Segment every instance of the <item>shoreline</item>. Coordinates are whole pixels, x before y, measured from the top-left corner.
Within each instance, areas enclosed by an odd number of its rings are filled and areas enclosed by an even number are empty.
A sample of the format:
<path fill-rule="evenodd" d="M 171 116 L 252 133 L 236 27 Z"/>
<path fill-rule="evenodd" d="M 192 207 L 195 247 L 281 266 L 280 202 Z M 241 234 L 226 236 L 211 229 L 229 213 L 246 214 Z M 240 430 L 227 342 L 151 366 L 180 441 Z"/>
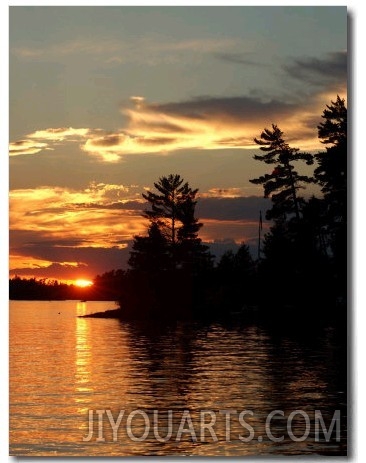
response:
<path fill-rule="evenodd" d="M 121 318 L 121 309 L 117 308 L 119 309 L 112 309 L 102 312 L 96 312 L 92 314 L 80 315 L 76 316 L 79 318 Z"/>

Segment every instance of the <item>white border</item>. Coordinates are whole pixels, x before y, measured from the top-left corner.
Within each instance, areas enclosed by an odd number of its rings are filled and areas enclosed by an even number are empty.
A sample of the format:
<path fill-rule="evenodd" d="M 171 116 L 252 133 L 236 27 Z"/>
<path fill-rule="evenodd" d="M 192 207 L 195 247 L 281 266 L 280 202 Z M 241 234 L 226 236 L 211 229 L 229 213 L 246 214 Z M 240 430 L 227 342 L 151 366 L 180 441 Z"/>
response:
<path fill-rule="evenodd" d="M 354 280 L 350 289 L 353 294 L 353 333 L 354 339 L 352 343 L 353 361 L 350 382 L 352 389 L 352 401 L 349 405 L 352 419 L 350 442 L 352 446 L 350 453 L 352 461 L 366 461 L 366 447 L 363 439 L 365 403 L 366 380 L 361 361 L 364 357 L 365 341 L 366 337 L 364 332 L 366 305 L 365 297 L 366 275 L 361 266 L 366 258 L 366 229 L 365 225 L 366 209 L 365 205 L 366 195 L 366 144 L 360 135 L 365 133 L 364 125 L 365 85 L 365 58 L 364 49 L 366 24 L 365 9 L 366 3 L 359 1 L 341 1 L 333 0 L 316 3 L 316 5 L 347 6 L 351 17 L 350 43 L 353 49 L 351 66 L 352 70 L 350 84 L 352 88 L 352 98 L 348 103 L 353 116 L 351 131 L 353 140 L 352 149 L 354 158 L 351 176 L 353 183 L 351 187 L 354 201 L 351 239 L 353 243 L 352 267 Z M 2 68 L 1 99 L 3 106 L 1 121 L 2 130 L 0 167 L 1 171 L 0 197 L 2 224 L 0 235 L 1 243 L 1 292 L 3 303 L 0 312 L 0 322 L 3 332 L 1 338 L 2 353 L 0 362 L 2 375 L 0 411 L 1 415 L 0 438 L 0 462 L 28 461 L 8 456 L 8 287 L 8 163 L 7 159 L 8 143 L 8 114 L 4 110 L 4 101 L 7 109 L 9 100 L 8 81 L 9 18 L 8 14 L 9 6 L 24 5 L 32 5 L 36 3 L 21 1 L 14 1 L 6 5 L 0 4 L 1 29 L 0 34 L 1 45 L 0 49 Z M 159 5 L 221 5 L 217 2 L 147 1 L 123 2 L 109 1 L 107 5 L 144 5 L 148 6 Z M 238 1 L 225 1 L 225 5 L 261 6 L 278 5 L 276 2 Z M 42 458 L 42 462 L 81 462 L 78 458 Z M 75 2 L 66 1 L 62 2 L 38 1 L 36 5 L 49 5 L 74 6 Z M 290 6 L 295 5 L 311 6 L 315 2 L 283 1 L 279 5 Z M 78 1 L 76 5 L 99 5 L 93 2 Z M 109 462 L 109 458 L 99 458 L 94 461 Z M 245 458 L 247 462 L 261 460 L 257 457 L 253 460 Z M 334 459 L 322 458 L 321 461 L 330 462 Z M 135 458 L 122 460 L 136 462 Z M 137 461 L 150 461 L 148 457 Z M 300 460 L 285 458 L 289 462 Z M 243 460 L 234 458 L 230 461 L 241 461 Z M 337 458 L 337 462 L 345 460 Z M 175 461 L 173 457 L 168 461 Z M 201 461 L 193 458 L 192 461 Z"/>

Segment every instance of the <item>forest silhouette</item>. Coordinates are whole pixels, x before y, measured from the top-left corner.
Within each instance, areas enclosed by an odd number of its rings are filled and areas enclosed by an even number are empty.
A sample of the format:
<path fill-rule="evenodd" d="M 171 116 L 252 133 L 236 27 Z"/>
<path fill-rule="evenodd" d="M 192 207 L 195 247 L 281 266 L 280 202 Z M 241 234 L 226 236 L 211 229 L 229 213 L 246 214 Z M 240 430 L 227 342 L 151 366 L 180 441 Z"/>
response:
<path fill-rule="evenodd" d="M 134 237 L 127 269 L 112 270 L 95 277 L 93 286 L 83 289 L 53 281 L 16 278 L 10 279 L 10 299 L 66 299 L 115 300 L 119 308 L 96 316 L 111 316 L 123 319 L 157 319 L 170 320 L 200 318 L 246 317 L 257 316 L 271 320 L 279 316 L 299 320 L 299 316 L 346 321 L 347 291 L 347 110 L 344 99 L 338 97 L 323 110 L 322 119 L 317 128 L 319 139 L 326 149 L 316 154 L 305 153 L 287 143 L 284 134 L 277 125 L 265 128 L 255 141 L 261 152 L 253 157 L 258 161 L 272 165 L 274 171 L 249 181 L 263 186 L 264 196 L 271 199 L 271 208 L 265 212 L 266 219 L 271 221 L 271 227 L 263 237 L 261 211 L 258 211 L 258 258 L 253 258 L 246 243 L 242 243 L 237 251 L 228 251 L 217 261 L 198 235 L 203 225 L 196 216 L 198 189 L 193 188 L 178 174 L 163 175 L 154 184 L 154 189 L 142 194 L 146 204 L 143 215 L 148 222 L 147 235 Z M 319 184 L 322 196 L 305 199 L 300 193 L 305 184 Z M 295 167 L 302 163 L 314 166 L 313 176 L 301 175 Z"/>

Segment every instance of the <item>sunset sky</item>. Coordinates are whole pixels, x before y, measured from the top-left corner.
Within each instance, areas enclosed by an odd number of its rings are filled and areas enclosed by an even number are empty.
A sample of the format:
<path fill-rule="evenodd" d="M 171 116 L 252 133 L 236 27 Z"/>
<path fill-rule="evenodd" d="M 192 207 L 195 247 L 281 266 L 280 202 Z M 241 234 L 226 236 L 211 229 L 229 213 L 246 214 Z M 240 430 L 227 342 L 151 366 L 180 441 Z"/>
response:
<path fill-rule="evenodd" d="M 140 215 L 145 204 L 140 194 L 163 175 L 178 173 L 201 193 L 196 213 L 204 225 L 199 236 L 217 253 L 244 241 L 255 249 L 259 211 L 269 208 L 269 200 L 264 200 L 262 188 L 248 181 L 273 169 L 252 158 L 257 149 L 253 140 L 265 128 L 276 122 L 292 146 L 315 151 L 323 148 L 317 138 L 317 126 L 324 108 L 339 95 L 346 98 L 347 72 L 347 11 L 345 7 L 250 7 L 246 6 L 168 7 L 99 6 L 81 7 L 12 6 L 10 10 L 9 68 L 10 146 L 9 170 L 10 196 L 10 275 L 64 280 L 89 279 L 108 270 L 125 267 L 133 235 L 145 232 L 147 223 Z M 302 193 L 308 195 L 318 190 L 307 190 Z"/>

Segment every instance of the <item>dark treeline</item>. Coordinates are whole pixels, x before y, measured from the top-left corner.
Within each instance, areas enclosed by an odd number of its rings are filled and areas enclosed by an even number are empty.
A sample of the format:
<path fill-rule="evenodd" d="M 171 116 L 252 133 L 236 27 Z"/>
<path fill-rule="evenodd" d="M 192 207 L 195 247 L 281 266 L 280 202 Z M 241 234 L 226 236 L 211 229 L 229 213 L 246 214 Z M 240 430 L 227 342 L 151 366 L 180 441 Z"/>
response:
<path fill-rule="evenodd" d="M 253 157 L 260 162 L 271 165 L 265 175 L 249 181 L 263 186 L 264 196 L 271 198 L 272 206 L 264 215 L 272 224 L 269 232 L 262 236 L 262 220 L 258 225 L 258 257 L 253 259 L 246 244 L 242 243 L 237 252 L 227 251 L 216 265 L 213 256 L 198 236 L 202 225 L 195 216 L 198 189 L 194 189 L 176 173 L 161 177 L 154 185 L 154 190 L 142 194 L 147 204 L 143 215 L 149 223 L 146 236 L 135 236 L 130 254 L 128 270 L 114 270 L 96 277 L 92 288 L 77 290 L 86 295 L 85 299 L 111 299 L 119 302 L 119 316 L 127 318 L 156 318 L 225 317 L 230 314 L 235 315 L 256 313 L 271 319 L 285 313 L 287 318 L 293 316 L 301 323 L 301 317 L 331 318 L 346 314 L 347 284 L 347 111 L 344 100 L 337 96 L 337 100 L 326 106 L 318 127 L 318 137 L 327 149 L 314 155 L 302 152 L 286 143 L 283 133 L 277 125 L 265 129 L 255 141 L 262 152 Z M 300 193 L 304 186 L 311 183 L 319 185 L 323 196 L 305 199 Z M 294 167 L 302 162 L 315 167 L 312 176 L 301 175 Z M 12 280 L 11 287 L 15 291 L 19 280 Z M 58 290 L 62 293 L 60 285 L 53 285 Z"/>
<path fill-rule="evenodd" d="M 125 273 L 123 270 L 112 270 L 94 278 L 92 286 L 86 287 L 80 287 L 76 285 L 63 283 L 56 280 L 30 278 L 29 279 L 16 276 L 9 280 L 9 296 L 10 300 L 95 300 L 106 301 L 117 300 L 119 297 L 122 278 Z"/>
<path fill-rule="evenodd" d="M 71 285 L 54 280 L 30 278 L 29 279 L 16 276 L 9 280 L 9 296 L 10 300 L 56 300 L 79 299 L 85 299 L 85 295 L 89 300 L 89 288 L 81 288 L 71 284 Z"/>
<path fill-rule="evenodd" d="M 74 299 L 71 294 L 76 288 L 71 285 L 61 283 L 56 280 L 39 279 L 33 278 L 27 279 L 16 276 L 9 280 L 9 298 L 12 300 L 57 300 Z"/>

